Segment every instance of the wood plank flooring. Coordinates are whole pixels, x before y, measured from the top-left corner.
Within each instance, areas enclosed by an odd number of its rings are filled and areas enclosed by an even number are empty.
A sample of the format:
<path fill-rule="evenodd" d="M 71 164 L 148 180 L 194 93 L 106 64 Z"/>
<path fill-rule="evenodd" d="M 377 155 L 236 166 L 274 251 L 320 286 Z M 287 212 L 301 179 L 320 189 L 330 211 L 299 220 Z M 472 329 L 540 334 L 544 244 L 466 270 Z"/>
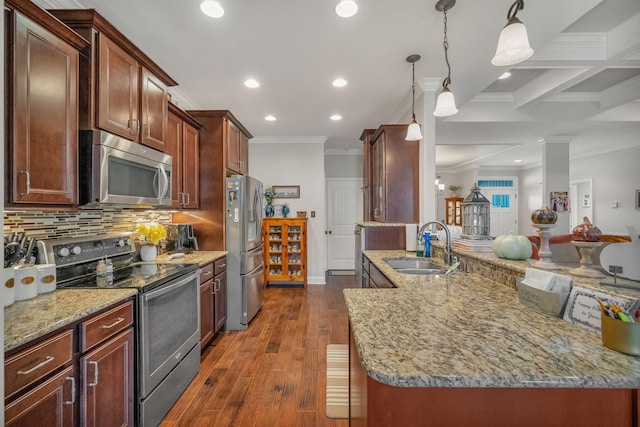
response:
<path fill-rule="evenodd" d="M 327 276 L 327 285 L 310 285 L 306 288 L 266 288 L 264 307 L 251 323 L 247 331 L 231 331 L 222 333 L 204 352 L 200 372 L 163 420 L 162 427 L 195 426 L 290 427 L 348 426 L 348 420 L 326 418 L 325 390 L 326 378 L 326 345 L 348 343 L 348 319 L 342 289 L 356 286 L 355 276 Z"/>

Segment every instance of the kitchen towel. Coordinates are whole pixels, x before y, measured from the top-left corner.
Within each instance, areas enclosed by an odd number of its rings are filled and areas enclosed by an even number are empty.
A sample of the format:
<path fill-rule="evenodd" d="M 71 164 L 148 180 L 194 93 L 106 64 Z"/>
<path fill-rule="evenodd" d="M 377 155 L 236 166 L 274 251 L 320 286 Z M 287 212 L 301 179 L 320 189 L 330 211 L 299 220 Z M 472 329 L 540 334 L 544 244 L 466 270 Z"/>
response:
<path fill-rule="evenodd" d="M 418 224 L 405 224 L 406 248 L 406 252 L 415 252 L 417 249 L 417 242 Z"/>

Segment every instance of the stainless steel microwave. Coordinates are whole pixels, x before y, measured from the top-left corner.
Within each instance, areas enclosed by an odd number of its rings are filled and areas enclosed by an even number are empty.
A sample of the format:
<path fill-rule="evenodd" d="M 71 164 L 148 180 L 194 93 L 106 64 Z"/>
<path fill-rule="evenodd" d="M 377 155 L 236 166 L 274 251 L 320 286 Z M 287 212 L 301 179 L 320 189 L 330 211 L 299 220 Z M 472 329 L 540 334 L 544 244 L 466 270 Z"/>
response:
<path fill-rule="evenodd" d="M 80 181 L 80 204 L 85 206 L 100 205 L 109 205 L 139 207 L 164 207 L 171 206 L 171 188 L 172 156 L 159 151 L 103 131 L 80 131 Z"/>

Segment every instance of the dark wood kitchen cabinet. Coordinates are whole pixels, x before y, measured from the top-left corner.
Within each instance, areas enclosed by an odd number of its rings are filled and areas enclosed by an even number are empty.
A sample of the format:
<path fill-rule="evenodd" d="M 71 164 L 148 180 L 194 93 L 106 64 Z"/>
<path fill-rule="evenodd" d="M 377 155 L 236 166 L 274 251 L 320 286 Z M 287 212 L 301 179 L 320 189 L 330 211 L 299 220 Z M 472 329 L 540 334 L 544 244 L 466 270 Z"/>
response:
<path fill-rule="evenodd" d="M 200 207 L 197 212 L 189 213 L 192 218 L 184 222 L 193 222 L 195 232 L 200 250 L 213 251 L 226 250 L 226 236 L 225 232 L 226 212 L 226 206 L 225 177 L 239 173 L 228 167 L 227 160 L 229 129 L 234 129 L 229 124 L 233 124 L 240 132 L 244 141 L 243 145 L 248 145 L 248 140 L 253 137 L 249 132 L 229 110 L 191 110 L 186 112 L 202 125 L 199 131 L 200 165 L 200 187 L 207 190 L 200 192 Z M 248 170 L 248 164 L 245 160 L 245 170 Z"/>
<path fill-rule="evenodd" d="M 73 205 L 78 203 L 77 153 L 78 149 L 78 85 L 79 51 L 87 46 L 87 42 L 49 15 L 28 1 L 5 1 L 10 10 L 5 10 L 5 20 L 7 27 L 5 72 L 7 93 L 5 104 L 7 121 L 5 129 L 6 145 L 6 162 L 5 191 L 7 204 L 42 204 Z"/>
<path fill-rule="evenodd" d="M 189 115 L 174 105 L 170 103 L 169 107 L 166 146 L 166 153 L 173 157 L 172 174 L 172 207 L 184 209 L 199 209 L 200 182 L 199 147 L 199 124 Z"/>
<path fill-rule="evenodd" d="M 419 141 L 405 141 L 407 125 L 401 124 L 399 125 L 381 125 L 372 136 L 370 141 L 372 160 L 371 179 L 372 203 L 371 216 L 374 221 L 389 223 L 419 223 Z"/>
<path fill-rule="evenodd" d="M 168 88 L 177 84 L 171 77 L 104 18 L 93 9 L 51 9 L 51 13 L 90 42 L 91 46 L 83 52 L 80 63 L 81 88 L 80 93 L 80 128 L 84 130 L 101 129 L 162 151 L 166 150 L 168 106 Z"/>
<path fill-rule="evenodd" d="M 202 267 L 200 277 L 201 316 L 200 321 L 201 333 L 200 342 L 202 351 L 204 351 L 207 345 L 215 335 L 218 332 L 224 329 L 226 322 L 227 305 L 226 304 L 227 283 L 226 276 L 226 257 L 222 257 Z"/>
<path fill-rule="evenodd" d="M 80 338 L 82 355 L 80 359 L 81 386 L 80 401 L 80 426 L 114 425 L 123 426 L 134 426 L 134 360 L 133 303 L 130 301 L 80 323 Z"/>
<path fill-rule="evenodd" d="M 107 308 L 99 313 L 80 319 L 58 331 L 50 332 L 49 336 L 24 345 L 5 355 L 5 426 L 33 426 L 37 425 L 76 426 L 113 425 L 134 426 L 134 363 L 133 302 L 130 300 Z"/>

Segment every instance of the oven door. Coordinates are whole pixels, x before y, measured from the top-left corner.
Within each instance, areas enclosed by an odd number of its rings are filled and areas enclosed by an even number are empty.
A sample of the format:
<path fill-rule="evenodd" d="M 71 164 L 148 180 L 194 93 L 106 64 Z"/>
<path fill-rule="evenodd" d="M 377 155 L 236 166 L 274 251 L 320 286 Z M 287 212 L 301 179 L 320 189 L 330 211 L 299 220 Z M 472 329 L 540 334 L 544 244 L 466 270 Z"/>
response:
<path fill-rule="evenodd" d="M 148 396 L 160 383 L 182 360 L 193 347 L 199 343 L 200 333 L 200 312 L 199 269 L 187 276 L 179 278 L 149 292 L 141 294 L 138 299 L 139 311 L 138 369 L 139 393 L 141 398 Z"/>

